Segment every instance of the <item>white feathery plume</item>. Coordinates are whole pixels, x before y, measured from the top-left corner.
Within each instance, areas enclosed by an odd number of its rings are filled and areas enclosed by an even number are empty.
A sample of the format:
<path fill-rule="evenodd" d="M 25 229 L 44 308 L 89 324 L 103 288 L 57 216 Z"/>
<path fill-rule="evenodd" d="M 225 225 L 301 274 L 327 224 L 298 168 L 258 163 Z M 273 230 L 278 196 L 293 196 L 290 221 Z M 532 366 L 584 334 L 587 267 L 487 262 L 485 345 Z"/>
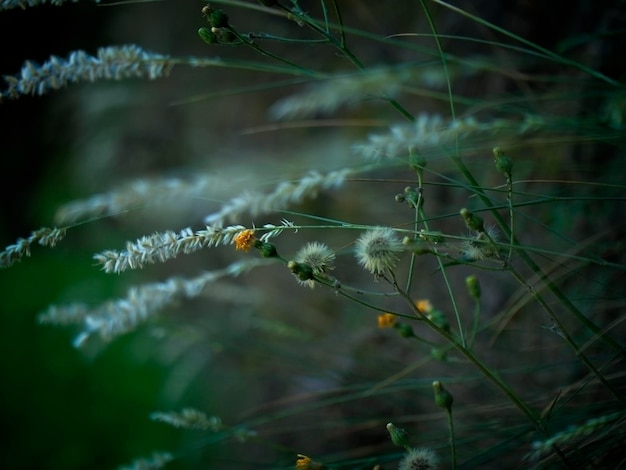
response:
<path fill-rule="evenodd" d="M 223 206 L 218 212 L 208 215 L 204 220 L 205 224 L 214 226 L 223 224 L 224 222 L 238 219 L 244 214 L 249 214 L 255 217 L 262 214 L 282 210 L 293 204 L 301 203 L 307 198 L 315 198 L 319 191 L 338 187 L 344 182 L 347 176 L 356 170 L 350 169 L 342 169 L 323 174 L 313 171 L 296 182 L 281 182 L 270 194 L 256 193 L 244 193 L 232 199 Z"/>
<path fill-rule="evenodd" d="M 190 228 L 186 228 L 178 232 L 171 231 L 159 232 L 144 236 L 134 242 L 127 242 L 126 249 L 121 251 L 107 250 L 94 255 L 94 259 L 101 265 L 103 270 L 108 273 L 118 273 L 131 269 L 141 269 L 147 264 L 153 264 L 159 262 L 164 262 L 175 257 L 179 254 L 189 254 L 213 246 L 232 244 L 235 236 L 246 228 L 240 225 L 235 225 L 223 228 L 206 226 L 206 229 L 194 231 Z"/>
<path fill-rule="evenodd" d="M 307 91 L 290 96 L 277 102 L 271 107 L 270 112 L 273 118 L 280 119 L 310 116 L 318 112 L 327 113 L 333 112 L 340 106 L 345 104 L 352 105 L 363 99 L 375 97 L 382 98 L 391 98 L 399 92 L 404 83 L 416 76 L 407 68 L 401 70 L 386 67 L 362 72 L 337 76 L 316 84 Z"/>
<path fill-rule="evenodd" d="M 185 408 L 178 412 L 154 412 L 150 414 L 150 418 L 155 421 L 163 422 L 177 428 L 200 430 L 204 431 L 209 430 L 216 432 L 224 428 L 221 418 L 214 416 L 208 417 L 205 413 L 193 408 Z"/>
<path fill-rule="evenodd" d="M 2 0 L 0 3 L 0 11 L 12 9 L 17 8 L 25 9 L 27 7 L 32 7 L 44 4 L 49 4 L 54 6 L 58 6 L 62 5 L 68 1 L 71 1 L 71 3 L 76 3 L 80 0 Z M 101 0 L 91 0 L 95 3 L 99 3 Z"/>
<path fill-rule="evenodd" d="M 115 215 L 131 209 L 148 205 L 153 206 L 161 206 L 172 201 L 188 200 L 199 197 L 203 197 L 233 186 L 225 177 L 204 175 L 190 180 L 175 178 L 167 178 L 160 180 L 139 179 L 112 191 L 92 196 L 86 199 L 71 202 L 60 207 L 55 216 L 55 221 L 60 224 L 71 223 L 91 217 Z"/>
<path fill-rule="evenodd" d="M 342 105 L 353 106 L 363 100 L 375 98 L 382 99 L 390 99 L 396 97 L 404 88 L 422 86 L 433 88 L 444 86 L 449 79 L 461 74 L 466 75 L 476 72 L 479 68 L 458 64 L 449 64 L 448 69 L 444 70 L 439 63 L 435 65 L 422 64 L 398 67 L 380 67 L 349 74 L 337 75 L 325 80 L 317 82 L 306 91 L 289 96 L 276 102 L 270 109 L 270 113 L 274 119 L 294 118 L 311 116 L 317 113 L 329 113 L 334 111 Z"/>
<path fill-rule="evenodd" d="M 155 451 L 148 457 L 141 458 L 134 460 L 131 464 L 118 467 L 118 470 L 157 470 L 163 468 L 170 462 L 174 460 L 174 456 L 169 452 Z"/>
<path fill-rule="evenodd" d="M 30 256 L 30 251 L 31 245 L 37 241 L 40 245 L 54 247 L 58 242 L 64 238 L 66 232 L 66 228 L 47 228 L 45 227 L 32 232 L 28 238 L 19 238 L 15 244 L 7 246 L 4 251 L 0 252 L 0 268 L 6 268 L 21 260 L 25 256 Z"/>
<path fill-rule="evenodd" d="M 193 298 L 199 296 L 208 285 L 223 277 L 230 276 L 235 276 L 259 266 L 266 265 L 271 261 L 265 259 L 255 258 L 233 263 L 223 269 L 204 273 L 194 278 L 188 279 L 177 277 L 173 277 L 163 282 L 153 283 L 140 286 L 132 287 L 124 298 L 107 301 L 95 307 L 80 303 L 76 303 L 63 306 L 52 306 L 38 316 L 38 321 L 43 324 L 69 325 L 74 324 L 82 324 L 83 329 L 74 340 L 74 346 L 79 347 L 97 333 L 105 341 L 109 341 L 138 327 L 181 298 Z"/>
<path fill-rule="evenodd" d="M 4 76 L 4 80 L 8 84 L 8 88 L 2 92 L 2 97 L 15 99 L 22 95 L 43 95 L 52 90 L 58 90 L 70 84 L 86 81 L 93 82 L 97 80 L 118 80 L 136 77 L 146 77 L 150 79 L 154 79 L 167 76 L 173 65 L 169 60 L 168 56 L 148 52 L 135 45 L 100 47 L 94 57 L 81 50 L 71 52 L 66 60 L 53 55 L 42 65 L 38 65 L 30 61 L 25 62 L 19 76 Z"/>
<path fill-rule="evenodd" d="M 471 137 L 502 135 L 514 136 L 523 134 L 540 128 L 542 124 L 541 120 L 535 117 L 529 117 L 523 122 L 500 119 L 495 119 L 484 122 L 478 121 L 472 117 L 453 119 L 445 119 L 439 115 L 422 114 L 412 123 L 404 123 L 392 126 L 387 134 L 371 134 L 368 138 L 368 142 L 354 146 L 353 149 L 356 153 L 369 158 L 391 157 L 408 154 L 408 148 L 414 148 L 422 155 L 431 150 L 436 150 L 443 146 L 455 144 L 458 139 L 463 139 L 465 146 Z"/>

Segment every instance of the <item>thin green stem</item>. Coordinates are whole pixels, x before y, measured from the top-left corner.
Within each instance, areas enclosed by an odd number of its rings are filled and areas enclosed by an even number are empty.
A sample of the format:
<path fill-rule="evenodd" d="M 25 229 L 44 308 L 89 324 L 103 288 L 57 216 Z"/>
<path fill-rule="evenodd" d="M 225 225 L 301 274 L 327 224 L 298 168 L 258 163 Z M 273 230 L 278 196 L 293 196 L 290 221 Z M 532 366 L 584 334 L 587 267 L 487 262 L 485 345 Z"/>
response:
<path fill-rule="evenodd" d="M 406 287 L 405 290 L 410 293 L 410 288 L 412 285 L 415 272 L 415 267 L 417 256 L 415 253 L 411 253 L 410 261 L 409 266 L 409 271 L 407 277 Z M 416 215 L 414 225 L 416 234 L 418 230 L 419 212 L 416 207 L 415 211 Z"/>
<path fill-rule="evenodd" d="M 324 19 L 325 29 L 328 33 L 330 31 L 329 22 L 328 10 L 326 4 L 327 3 L 323 0 L 320 1 Z"/>
<path fill-rule="evenodd" d="M 473 21 L 517 41 L 539 52 L 561 64 L 571 66 L 580 70 L 588 74 L 593 77 L 615 86 L 621 86 L 620 83 L 578 62 L 571 60 L 565 58 L 526 39 L 496 25 L 441 0 L 429 0 L 472 20 Z"/>
<path fill-rule="evenodd" d="M 451 285 L 443 262 L 442 257 L 435 247 L 432 252 L 436 256 L 440 271 L 449 294 L 450 299 L 457 323 L 461 342 L 465 348 L 467 346 L 464 329 L 461 320 L 459 311 L 454 293 Z M 420 220 L 427 232 L 430 231 L 423 207 L 423 167 L 420 165 L 416 165 L 416 173 L 418 178 L 417 199 L 415 203 L 416 216 L 415 221 L 415 232 L 418 232 L 418 225 Z M 413 278 L 409 275 L 409 280 L 407 284 L 406 292 L 409 292 L 409 287 Z M 411 269 L 414 265 L 415 254 L 412 254 Z"/>
<path fill-rule="evenodd" d="M 457 465 L 457 459 L 456 446 L 454 428 L 454 422 L 451 408 L 447 408 L 446 411 L 450 436 L 450 442 L 452 458 L 452 470 L 456 469 Z"/>
<path fill-rule="evenodd" d="M 509 238 L 509 250 L 507 260 L 511 260 L 513 254 L 514 240 L 515 229 L 514 225 L 515 219 L 513 207 L 513 192 L 512 175 L 509 173 L 506 174 L 507 190 L 507 199 L 509 215 L 509 224 L 511 235 Z"/>
<path fill-rule="evenodd" d="M 416 234 L 419 232 L 420 214 L 419 208 L 423 205 L 423 198 L 422 194 L 423 188 L 423 166 L 419 165 L 416 165 L 416 173 L 418 181 L 417 192 L 417 200 L 414 207 L 414 230 Z M 405 291 L 409 292 L 412 285 L 415 271 L 415 263 L 417 256 L 415 253 L 411 253 L 409 272 L 407 278 Z M 413 150 L 409 148 L 409 153 L 412 154 Z"/>
<path fill-rule="evenodd" d="M 337 0 L 332 0 L 332 2 L 335 12 L 335 14 L 337 18 L 337 22 L 339 26 L 340 37 L 340 41 L 341 47 L 345 48 L 346 46 L 346 39 L 342 16 Z"/>
<path fill-rule="evenodd" d="M 536 414 L 514 391 L 487 366 L 471 351 L 460 342 L 453 335 L 430 320 L 419 311 L 411 297 L 396 284 L 395 287 L 397 293 L 402 297 L 418 319 L 424 322 L 452 345 L 476 367 L 480 370 L 480 372 L 507 396 L 511 401 L 528 419 L 537 430 L 547 436 L 547 432 L 543 424 Z"/>
<path fill-rule="evenodd" d="M 340 34 L 339 40 L 329 32 L 320 27 L 315 20 L 310 17 L 298 7 L 291 10 L 281 5 L 280 8 L 289 13 L 301 21 L 311 29 L 323 37 L 336 48 L 359 70 L 364 70 L 365 66 L 352 52 L 346 45 L 345 33 L 338 4 L 335 0 L 333 3 L 338 18 Z M 384 99 L 404 117 L 410 121 L 415 121 L 415 117 L 399 103 L 395 99 L 389 98 Z"/>
<path fill-rule="evenodd" d="M 168 59 L 168 64 L 174 65 L 177 64 L 182 64 L 194 67 L 219 67 L 233 69 L 238 69 L 276 73 L 298 76 L 305 76 L 315 78 L 324 78 L 325 75 L 312 70 L 299 67 L 298 68 L 264 64 L 259 62 L 247 61 L 232 59 L 212 58 L 200 57 L 188 57 L 180 58 Z"/>
<path fill-rule="evenodd" d="M 455 119 L 456 114 L 455 109 L 451 82 L 447 64 L 446 56 L 443 50 L 437 29 L 429 9 L 424 0 L 420 0 L 421 4 L 430 27 L 441 59 L 447 86 L 448 98 L 452 119 Z"/>
<path fill-rule="evenodd" d="M 563 324 L 556 314 L 543 298 L 535 290 L 532 286 L 528 285 L 519 273 L 511 266 L 509 271 L 515 279 L 527 288 L 529 293 L 543 308 L 548 314 L 558 329 L 558 333 L 573 350 L 575 354 L 589 369 L 600 382 L 606 387 L 616 400 L 624 405 L 625 400 L 604 377 L 602 374 L 593 364 L 581 350 L 573 339 L 567 332 Z"/>
<path fill-rule="evenodd" d="M 272 40 L 278 42 L 296 44 L 328 44 L 328 41 L 325 39 L 309 39 L 287 38 L 273 35 L 268 33 L 260 32 L 258 33 L 250 32 L 246 34 L 246 38 L 253 39 L 257 39 Z"/>
<path fill-rule="evenodd" d="M 232 27 L 228 26 L 226 29 L 231 32 L 244 44 L 253 49 L 261 54 L 288 65 L 293 67 L 299 70 L 307 70 L 306 68 L 299 65 L 289 60 L 274 54 L 261 47 L 255 42 L 241 34 Z"/>
<path fill-rule="evenodd" d="M 531 270 L 547 287 L 557 298 L 575 317 L 579 321 L 589 330 L 600 337 L 603 341 L 614 349 L 621 352 L 623 358 L 626 358 L 626 352 L 622 346 L 611 338 L 608 334 L 602 334 L 601 329 L 590 320 L 569 300 L 543 271 L 524 250 L 516 250 L 520 257 Z M 512 242 L 515 247 L 519 244 L 516 238 L 490 199 L 479 185 L 460 157 L 456 156 L 448 157 L 454 162 L 458 169 L 468 182 L 469 186 L 473 188 L 474 192 L 485 205 L 492 215 L 502 231 Z M 553 312 L 547 303 L 543 300 L 542 305 L 549 315 L 553 317 Z M 539 294 L 535 292 L 535 298 L 542 298 Z"/>
<path fill-rule="evenodd" d="M 478 331 L 480 314 L 481 307 L 479 299 L 476 299 L 474 303 L 473 322 L 469 342 L 470 349 L 473 345 Z"/>
<path fill-rule="evenodd" d="M 437 248 L 433 248 L 439 268 L 446 286 L 457 324 L 462 347 L 467 347 L 464 329 L 462 323 L 455 295 L 448 277 L 442 258 L 439 254 Z M 424 221 L 424 225 L 427 231 L 430 231 L 424 215 L 423 209 L 420 209 L 421 216 Z"/>

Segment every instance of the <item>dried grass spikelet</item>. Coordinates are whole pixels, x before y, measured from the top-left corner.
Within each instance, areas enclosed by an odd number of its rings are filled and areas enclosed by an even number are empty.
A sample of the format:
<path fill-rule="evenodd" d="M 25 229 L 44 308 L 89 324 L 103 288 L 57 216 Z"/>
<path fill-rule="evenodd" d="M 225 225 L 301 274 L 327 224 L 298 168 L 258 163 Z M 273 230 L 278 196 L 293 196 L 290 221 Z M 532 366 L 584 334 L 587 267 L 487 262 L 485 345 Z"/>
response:
<path fill-rule="evenodd" d="M 472 117 L 452 119 L 445 119 L 439 115 L 420 114 L 413 123 L 404 123 L 391 126 L 389 132 L 385 134 L 370 134 L 367 142 L 353 146 L 354 152 L 367 158 L 378 159 L 385 157 L 393 157 L 407 154 L 407 149 L 411 148 L 415 149 L 424 156 L 430 153 L 441 153 L 441 149 L 448 145 L 456 144 L 457 139 L 463 139 L 465 145 L 478 141 L 482 137 L 487 136 L 491 139 L 496 135 L 500 137 L 521 135 L 542 128 L 543 124 L 542 120 L 531 116 L 522 121 L 499 119 L 481 122 Z"/>
<path fill-rule="evenodd" d="M 159 232 L 142 237 L 134 242 L 127 242 L 125 250 L 118 251 L 114 250 L 107 250 L 94 255 L 94 259 L 101 265 L 103 270 L 108 273 L 119 273 L 127 270 L 140 269 L 146 265 L 167 261 L 181 254 L 189 254 L 205 248 L 235 243 L 235 238 L 245 230 L 245 226 L 237 225 L 222 228 L 208 226 L 204 229 L 195 231 L 190 228 L 186 228 L 178 232 L 171 231 Z"/>
<path fill-rule="evenodd" d="M 137 286 L 130 288 L 126 297 L 107 301 L 95 306 L 79 303 L 60 306 L 52 306 L 38 316 L 38 321 L 43 324 L 64 325 L 79 325 L 83 328 L 74 339 L 74 346 L 81 347 L 94 336 L 98 336 L 106 342 L 134 330 L 151 319 L 178 300 L 194 298 L 202 294 L 206 286 L 224 277 L 236 276 L 253 268 L 267 264 L 267 260 L 255 258 L 233 263 L 224 269 L 204 273 L 194 278 L 187 279 L 179 277 L 173 277 L 165 281 Z"/>
<path fill-rule="evenodd" d="M 3 0 L 0 3 L 0 11 L 12 9 L 17 8 L 26 9 L 26 7 L 34 7 L 39 5 L 48 4 L 55 6 L 59 6 L 69 1 L 72 3 L 76 3 L 80 0 Z M 100 0 L 91 0 L 95 3 L 100 3 Z"/>
<path fill-rule="evenodd" d="M 97 194 L 84 199 L 73 201 L 62 205 L 55 214 L 55 221 L 59 224 L 65 224 L 100 216 L 113 216 L 138 207 L 156 207 L 161 211 L 172 206 L 175 201 L 179 207 L 181 201 L 186 201 L 201 197 L 207 197 L 221 194 L 232 186 L 232 182 L 222 175 L 201 175 L 190 179 L 175 178 L 149 179 L 137 179 L 105 193 Z"/>
<path fill-rule="evenodd" d="M 43 246 L 53 247 L 66 236 L 66 228 L 49 228 L 45 227 L 40 229 L 33 231 L 29 237 L 25 238 L 19 238 L 15 244 L 7 246 L 0 254 L 0 268 L 6 268 L 14 264 L 19 261 L 24 257 L 30 257 L 32 244 L 36 242 Z"/>
<path fill-rule="evenodd" d="M 118 467 L 118 470 L 146 470 L 144 469 L 156 470 L 163 468 L 170 462 L 174 460 L 174 456 L 168 452 L 162 452 L 154 451 L 150 457 L 146 457 L 137 459 L 133 461 L 130 465 L 126 465 Z"/>
<path fill-rule="evenodd" d="M 222 429 L 223 425 L 221 419 L 215 416 L 208 417 L 205 413 L 193 408 L 185 408 L 178 412 L 155 412 L 151 413 L 150 418 L 155 421 L 163 422 L 177 428 L 181 428 L 199 430 L 208 430 L 216 432 Z"/>
<path fill-rule="evenodd" d="M 460 64 L 449 64 L 446 71 L 440 65 L 412 64 L 397 66 L 382 66 L 347 74 L 338 74 L 321 80 L 315 83 L 306 90 L 279 100 L 270 109 L 271 116 L 275 119 L 289 119 L 306 117 L 321 113 L 332 113 L 342 106 L 352 107 L 365 100 L 374 99 L 391 99 L 396 97 L 403 89 L 408 87 L 425 86 L 429 88 L 435 88 L 445 86 L 448 80 L 452 77 L 460 74 L 467 75 L 474 73 L 480 68 L 476 62 L 470 66 L 460 66 Z"/>
<path fill-rule="evenodd" d="M 339 187 L 351 173 L 355 173 L 354 169 L 347 168 L 329 172 L 325 174 L 313 171 L 293 183 L 286 181 L 280 182 L 272 192 L 266 194 L 254 192 L 244 192 L 224 204 L 220 210 L 205 217 L 204 222 L 209 225 L 215 226 L 220 225 L 227 221 L 239 220 L 243 215 L 248 214 L 254 217 L 267 213 L 285 209 L 291 205 L 301 203 L 307 199 L 315 198 L 320 191 Z"/>
<path fill-rule="evenodd" d="M 8 85 L 7 89 L 2 92 L 1 96 L 11 99 L 16 99 L 23 95 L 43 95 L 53 90 L 57 90 L 65 87 L 69 84 L 88 81 L 93 82 L 99 80 L 119 80 L 129 78 L 143 78 L 154 79 L 167 76 L 172 66 L 168 56 L 147 52 L 138 46 L 130 45 L 105 47 L 99 48 L 95 56 L 90 55 L 83 51 L 72 51 L 66 60 L 52 55 L 42 66 L 29 61 L 25 62 L 19 75 L 13 76 L 5 76 L 4 80 Z"/>
<path fill-rule="evenodd" d="M 337 75 L 316 83 L 307 90 L 280 100 L 271 107 L 270 114 L 275 119 L 288 119 L 312 116 L 318 113 L 331 113 L 343 105 L 353 106 L 362 100 L 374 97 L 383 98 L 390 98 L 396 95 L 407 82 L 415 79 L 414 69 L 408 68 L 382 67 L 355 73 Z"/>

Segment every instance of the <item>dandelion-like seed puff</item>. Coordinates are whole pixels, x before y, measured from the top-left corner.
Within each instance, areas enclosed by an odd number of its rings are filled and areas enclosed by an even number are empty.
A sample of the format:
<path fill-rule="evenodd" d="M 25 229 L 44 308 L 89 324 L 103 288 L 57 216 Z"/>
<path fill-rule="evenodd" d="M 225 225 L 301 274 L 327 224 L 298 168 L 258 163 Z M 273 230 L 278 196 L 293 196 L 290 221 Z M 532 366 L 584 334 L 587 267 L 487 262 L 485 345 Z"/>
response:
<path fill-rule="evenodd" d="M 318 242 L 311 242 L 306 245 L 300 250 L 298 252 L 294 258 L 294 261 L 300 265 L 306 265 L 310 267 L 313 275 L 322 275 L 328 271 L 334 269 L 333 262 L 335 258 L 334 252 L 325 244 Z M 315 284 L 314 279 L 308 279 L 302 280 L 298 278 L 298 281 L 302 284 L 314 288 Z"/>
<path fill-rule="evenodd" d="M 382 275 L 388 269 L 392 269 L 398 261 L 398 254 L 402 252 L 404 248 L 400 240 L 396 237 L 394 232 L 391 228 L 385 227 L 377 227 L 366 232 L 357 239 L 355 253 L 360 264 L 366 269 L 376 276 Z"/>
<path fill-rule="evenodd" d="M 436 453 L 430 449 L 426 448 L 419 448 L 417 449 L 411 449 L 400 462 L 398 468 L 400 470 L 434 470 L 439 468 L 439 459 Z"/>

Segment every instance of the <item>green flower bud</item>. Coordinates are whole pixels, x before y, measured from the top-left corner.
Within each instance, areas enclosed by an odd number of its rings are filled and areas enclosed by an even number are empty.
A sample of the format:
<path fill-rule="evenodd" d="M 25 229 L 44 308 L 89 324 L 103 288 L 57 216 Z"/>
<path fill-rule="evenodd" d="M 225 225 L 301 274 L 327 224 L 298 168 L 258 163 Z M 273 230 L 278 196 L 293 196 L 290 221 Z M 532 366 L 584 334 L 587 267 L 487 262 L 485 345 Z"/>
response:
<path fill-rule="evenodd" d="M 466 224 L 469 229 L 477 232 L 481 232 L 481 233 L 485 231 L 484 226 L 484 222 L 481 217 L 476 215 L 464 207 L 460 212 L 460 214 L 463 218 Z"/>
<path fill-rule="evenodd" d="M 513 163 L 511 159 L 503 153 L 499 147 L 494 147 L 493 152 L 495 158 L 495 162 L 497 170 L 503 173 L 508 176 L 510 176 L 512 171 Z"/>
<path fill-rule="evenodd" d="M 206 43 L 210 45 L 219 43 L 218 42 L 217 37 L 209 28 L 203 27 L 198 30 L 198 33 L 201 39 Z"/>
<path fill-rule="evenodd" d="M 470 295 L 474 300 L 479 300 L 481 296 L 481 289 L 480 284 L 476 275 L 471 275 L 465 278 L 467 288 Z"/>
<path fill-rule="evenodd" d="M 314 280 L 314 275 L 312 267 L 307 264 L 301 263 L 294 261 L 289 261 L 287 266 L 291 271 L 298 279 L 298 280 L 303 281 Z"/>
<path fill-rule="evenodd" d="M 430 352 L 431 356 L 432 357 L 437 360 L 444 362 L 447 360 L 447 351 L 443 349 L 437 348 L 432 348 Z"/>
<path fill-rule="evenodd" d="M 419 189 L 415 189 L 409 186 L 404 188 L 404 199 L 410 207 L 415 208 L 419 202 L 423 205 L 423 197 L 421 200 L 420 197 L 421 192 Z"/>
<path fill-rule="evenodd" d="M 263 242 L 259 240 L 259 241 L 255 243 L 255 247 L 259 250 L 262 256 L 266 258 L 275 258 L 279 257 L 275 246 L 271 243 Z"/>
<path fill-rule="evenodd" d="M 404 429 L 396 427 L 393 423 L 387 423 L 386 427 L 390 435 L 392 441 L 395 446 L 409 448 L 410 446 L 408 437 L 408 433 Z"/>
<path fill-rule="evenodd" d="M 433 252 L 432 251 L 430 245 L 426 242 L 422 240 L 415 240 L 407 236 L 405 236 L 402 241 L 402 245 L 406 247 L 410 251 L 416 255 L 421 255 Z"/>
<path fill-rule="evenodd" d="M 449 412 L 451 411 L 451 407 L 453 403 L 453 398 L 451 394 L 447 391 L 439 381 L 434 381 L 432 384 L 434 392 L 435 397 L 435 401 L 438 406 L 445 409 Z"/>
<path fill-rule="evenodd" d="M 428 319 L 440 328 L 448 332 L 450 331 L 450 326 L 448 321 L 443 312 L 437 309 L 432 309 L 426 316 Z"/>
<path fill-rule="evenodd" d="M 428 232 L 423 229 L 420 232 L 419 237 L 424 240 L 434 244 L 442 244 L 446 241 L 444 237 L 441 232 L 437 231 L 430 231 Z"/>
<path fill-rule="evenodd" d="M 237 37 L 228 27 L 224 28 L 212 27 L 211 30 L 216 35 L 218 43 L 223 44 L 232 45 L 236 44 L 240 44 L 241 42 Z"/>
<path fill-rule="evenodd" d="M 401 337 L 406 338 L 415 337 L 413 329 L 409 324 L 397 322 L 394 325 L 394 327 L 398 332 Z"/>
<path fill-rule="evenodd" d="M 223 10 L 215 10 L 209 15 L 208 19 L 209 23 L 214 27 L 218 27 L 219 28 L 228 26 L 228 17 Z"/>

